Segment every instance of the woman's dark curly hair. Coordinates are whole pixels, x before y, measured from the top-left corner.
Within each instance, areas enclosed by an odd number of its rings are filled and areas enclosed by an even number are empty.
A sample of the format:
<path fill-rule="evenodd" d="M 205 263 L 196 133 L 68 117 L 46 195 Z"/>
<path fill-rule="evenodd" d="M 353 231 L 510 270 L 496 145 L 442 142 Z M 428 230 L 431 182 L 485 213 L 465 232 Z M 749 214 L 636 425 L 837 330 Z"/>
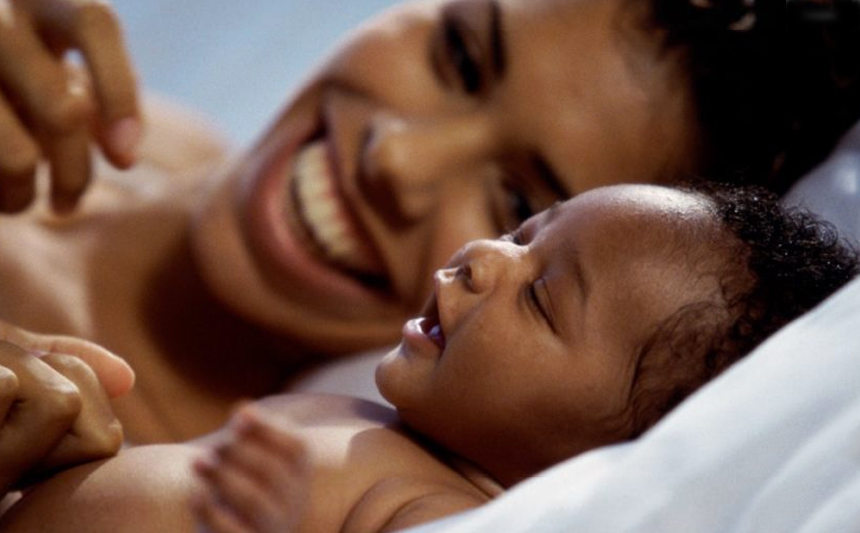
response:
<path fill-rule="evenodd" d="M 855 0 L 651 0 L 646 25 L 661 34 L 664 51 L 681 51 L 684 70 L 687 74 L 699 118 L 699 172 L 711 176 L 721 176 L 732 182 L 760 184 L 782 194 L 801 176 L 826 157 L 849 127 L 860 119 L 860 4 Z"/>
<path fill-rule="evenodd" d="M 716 274 L 722 288 L 722 301 L 709 301 L 685 307 L 664 321 L 642 349 L 634 381 L 631 405 L 634 437 L 646 430 L 687 396 L 747 354 L 777 330 L 814 307 L 860 273 L 860 257 L 854 247 L 839 238 L 833 227 L 803 210 L 783 208 L 775 194 L 758 187 L 736 187 L 698 184 L 691 190 L 704 195 L 712 201 L 715 217 L 727 231 L 726 246 L 716 244 L 725 261 Z"/>

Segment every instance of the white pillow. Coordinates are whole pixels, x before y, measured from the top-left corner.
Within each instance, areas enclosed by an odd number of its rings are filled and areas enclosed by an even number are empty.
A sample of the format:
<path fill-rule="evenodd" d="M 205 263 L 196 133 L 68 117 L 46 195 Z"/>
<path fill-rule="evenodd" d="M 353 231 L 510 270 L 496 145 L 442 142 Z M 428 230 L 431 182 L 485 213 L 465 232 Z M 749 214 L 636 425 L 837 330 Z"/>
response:
<path fill-rule="evenodd" d="M 774 533 L 778 532 L 825 533 L 860 531 L 860 334 L 860 278 L 812 312 L 788 326 L 722 376 L 699 391 L 636 442 L 597 450 L 565 462 L 513 488 L 504 496 L 479 509 L 414 529 L 415 533 L 497 532 L 656 533 L 674 532 L 719 533 Z"/>
<path fill-rule="evenodd" d="M 786 195 L 784 200 L 788 205 L 799 204 L 806 207 L 834 224 L 843 236 L 860 243 L 860 122 L 843 137 L 831 156 L 792 187 Z"/>

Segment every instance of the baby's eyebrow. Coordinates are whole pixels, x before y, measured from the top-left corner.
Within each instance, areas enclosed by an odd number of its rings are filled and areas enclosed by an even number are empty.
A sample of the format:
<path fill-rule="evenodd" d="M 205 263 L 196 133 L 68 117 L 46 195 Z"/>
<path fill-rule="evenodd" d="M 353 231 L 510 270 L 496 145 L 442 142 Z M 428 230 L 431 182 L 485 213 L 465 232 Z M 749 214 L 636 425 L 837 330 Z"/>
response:
<path fill-rule="evenodd" d="M 547 208 L 546 213 L 547 220 L 545 221 L 548 223 L 554 220 L 558 215 L 560 210 L 560 206 L 564 203 L 562 200 L 556 200 L 551 206 Z"/>

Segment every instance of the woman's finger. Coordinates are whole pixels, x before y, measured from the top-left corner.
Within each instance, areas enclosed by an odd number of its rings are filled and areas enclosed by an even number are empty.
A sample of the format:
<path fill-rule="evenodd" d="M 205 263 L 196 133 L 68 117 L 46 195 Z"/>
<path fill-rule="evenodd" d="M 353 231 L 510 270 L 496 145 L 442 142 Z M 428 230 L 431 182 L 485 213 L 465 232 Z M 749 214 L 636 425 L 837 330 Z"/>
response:
<path fill-rule="evenodd" d="M 81 400 L 80 412 L 68 431 L 49 454 L 39 463 L 37 470 L 41 472 L 49 472 L 62 468 L 114 455 L 119 449 L 122 443 L 123 435 L 121 425 L 113 412 L 109 399 L 93 370 L 79 358 L 70 355 L 58 354 L 47 354 L 41 360 L 74 384 L 78 389 Z"/>
<path fill-rule="evenodd" d="M 14 372 L 18 382 L 12 402 L 0 426 L 0 491 L 8 490 L 10 485 L 22 480 L 27 473 L 52 450 L 71 426 L 80 412 L 81 400 L 77 386 L 36 357 L 14 344 L 0 340 L 0 365 Z"/>
<path fill-rule="evenodd" d="M 82 124 L 72 131 L 57 137 L 51 137 L 45 140 L 45 153 L 50 163 L 51 175 L 51 199 L 54 210 L 61 213 L 73 210 L 89 184 L 91 173 L 91 162 L 89 146 L 90 140 L 87 126 Z"/>
<path fill-rule="evenodd" d="M 36 142 L 24 128 L 15 114 L 10 103 L 0 93 L 0 213 L 11 213 L 21 211 L 31 204 L 35 194 L 35 183 L 34 178 L 40 155 L 40 151 Z"/>
<path fill-rule="evenodd" d="M 45 135 L 63 134 L 75 130 L 88 122 L 92 108 L 87 93 L 69 87 L 69 78 L 65 65 L 51 54 L 39 37 L 26 13 L 13 8 L 6 17 L 0 17 L 0 81 L 8 100 L 14 99 L 15 110 L 22 115 L 27 127 L 36 129 Z"/>
<path fill-rule="evenodd" d="M 83 55 L 92 83 L 98 109 L 98 129 L 100 145 L 108 159 L 117 166 L 126 167 L 134 162 L 140 134 L 140 119 L 137 78 L 124 41 L 121 23 L 110 5 L 102 0 L 18 0 L 14 3 L 27 10 L 40 31 L 44 34 L 59 36 L 67 46 L 79 49 Z"/>
<path fill-rule="evenodd" d="M 0 320 L 0 340 L 19 346 L 34 353 L 47 354 L 65 354 L 74 356 L 82 360 L 92 369 L 108 396 L 114 398 L 127 394 L 133 387 L 135 376 L 130 366 L 122 359 L 101 346 L 76 337 L 36 334 Z"/>

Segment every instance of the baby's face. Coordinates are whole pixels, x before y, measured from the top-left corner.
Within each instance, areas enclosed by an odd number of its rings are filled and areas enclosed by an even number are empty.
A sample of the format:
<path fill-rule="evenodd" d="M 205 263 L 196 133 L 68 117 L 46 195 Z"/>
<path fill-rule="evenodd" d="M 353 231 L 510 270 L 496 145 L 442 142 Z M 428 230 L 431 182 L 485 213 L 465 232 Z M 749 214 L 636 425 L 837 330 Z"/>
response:
<path fill-rule="evenodd" d="M 620 186 L 589 192 L 528 220 L 516 233 L 497 240 L 476 241 L 463 248 L 435 278 L 435 292 L 421 315 L 404 325 L 402 344 L 385 358 L 377 370 L 377 381 L 383 395 L 396 406 L 404 422 L 489 470 L 512 469 L 497 476 L 521 477 L 580 452 L 626 438 L 630 432 L 628 407 L 640 349 L 662 321 L 688 303 L 716 298 L 717 280 L 695 268 L 715 251 L 707 248 L 720 231 L 703 198 L 662 187 Z"/>

